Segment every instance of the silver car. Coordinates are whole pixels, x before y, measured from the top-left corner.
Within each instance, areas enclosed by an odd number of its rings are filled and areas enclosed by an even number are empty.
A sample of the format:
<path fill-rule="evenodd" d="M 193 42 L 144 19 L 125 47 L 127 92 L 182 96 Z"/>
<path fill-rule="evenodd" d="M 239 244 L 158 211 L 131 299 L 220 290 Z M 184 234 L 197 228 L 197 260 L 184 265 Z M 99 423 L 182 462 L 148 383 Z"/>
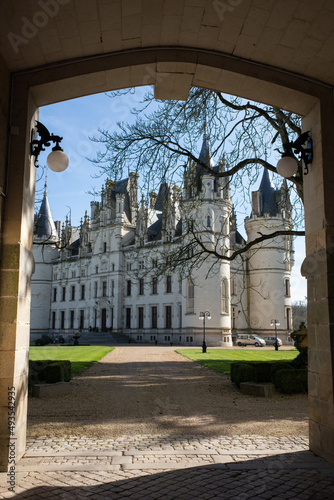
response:
<path fill-rule="evenodd" d="M 275 345 L 276 341 L 276 337 L 264 337 L 264 339 L 267 345 Z M 277 342 L 278 346 L 282 346 L 282 340 L 279 338 L 277 338 Z"/>
<path fill-rule="evenodd" d="M 266 345 L 266 342 L 261 338 L 255 335 L 243 334 L 241 334 L 237 336 L 237 345 L 240 346 L 253 345 L 256 347 L 262 347 Z"/>

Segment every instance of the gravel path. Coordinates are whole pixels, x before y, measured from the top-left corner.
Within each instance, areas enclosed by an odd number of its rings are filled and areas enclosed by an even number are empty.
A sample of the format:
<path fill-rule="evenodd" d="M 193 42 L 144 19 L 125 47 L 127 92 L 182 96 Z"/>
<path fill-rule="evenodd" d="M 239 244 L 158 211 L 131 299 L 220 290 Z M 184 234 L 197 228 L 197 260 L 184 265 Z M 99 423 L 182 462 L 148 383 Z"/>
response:
<path fill-rule="evenodd" d="M 307 399 L 305 395 L 288 396 L 277 394 L 272 398 L 259 398 L 242 395 L 230 381 L 229 377 L 214 372 L 175 353 L 174 347 L 146 346 L 128 346 L 119 347 L 70 382 L 71 391 L 68 396 L 45 399 L 30 398 L 28 410 L 28 436 L 32 438 L 44 435 L 49 437 L 60 436 L 82 435 L 105 439 L 124 435 L 151 434 L 222 436 L 253 434 L 264 436 L 308 436 Z"/>

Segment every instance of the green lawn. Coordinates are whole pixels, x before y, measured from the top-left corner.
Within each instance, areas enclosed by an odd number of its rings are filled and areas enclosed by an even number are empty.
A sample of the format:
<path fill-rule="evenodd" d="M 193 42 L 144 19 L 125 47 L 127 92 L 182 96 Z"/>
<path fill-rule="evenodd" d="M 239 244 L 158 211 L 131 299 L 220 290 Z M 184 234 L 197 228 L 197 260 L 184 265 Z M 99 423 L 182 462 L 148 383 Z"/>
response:
<path fill-rule="evenodd" d="M 202 349 L 177 349 L 176 352 L 211 369 L 224 374 L 230 374 L 230 366 L 233 361 L 278 361 L 293 360 L 298 355 L 298 351 L 292 348 L 290 351 L 274 351 L 248 349 L 209 349 L 206 353 L 202 353 Z"/>
<path fill-rule="evenodd" d="M 91 346 L 30 346 L 29 359 L 32 360 L 69 360 L 71 363 L 71 368 L 72 374 L 80 374 L 83 370 L 102 358 L 109 352 L 113 351 L 115 347 Z"/>

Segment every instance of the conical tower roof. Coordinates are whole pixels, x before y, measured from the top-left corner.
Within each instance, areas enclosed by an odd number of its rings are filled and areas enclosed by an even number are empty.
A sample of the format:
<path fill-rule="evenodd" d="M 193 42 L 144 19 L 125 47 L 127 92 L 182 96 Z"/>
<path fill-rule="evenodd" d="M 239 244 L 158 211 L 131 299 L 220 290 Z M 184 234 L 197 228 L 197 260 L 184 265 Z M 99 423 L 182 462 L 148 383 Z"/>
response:
<path fill-rule="evenodd" d="M 267 213 L 273 216 L 277 215 L 277 209 L 278 211 L 276 196 L 276 190 L 273 184 L 268 169 L 264 168 L 263 174 L 259 190 L 262 194 L 262 210 L 263 214 Z"/>
<path fill-rule="evenodd" d="M 205 124 L 205 128 L 204 132 L 202 145 L 201 150 L 199 157 L 199 160 L 207 166 L 213 169 L 215 165 L 213 160 L 211 151 L 209 139 L 209 135 L 208 135 L 206 126 Z"/>
<path fill-rule="evenodd" d="M 38 237 L 38 238 L 49 239 L 53 240 L 58 239 L 58 235 L 52 216 L 48 200 L 47 191 L 47 182 L 45 182 L 45 186 L 43 199 L 41 204 L 40 209 L 35 221 L 34 235 Z"/>

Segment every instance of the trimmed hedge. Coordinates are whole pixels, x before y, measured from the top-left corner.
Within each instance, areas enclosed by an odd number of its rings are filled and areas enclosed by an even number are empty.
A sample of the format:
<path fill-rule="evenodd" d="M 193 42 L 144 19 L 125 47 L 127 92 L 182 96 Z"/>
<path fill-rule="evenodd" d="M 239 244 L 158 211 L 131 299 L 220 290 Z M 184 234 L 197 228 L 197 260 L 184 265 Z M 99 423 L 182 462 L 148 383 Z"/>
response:
<path fill-rule="evenodd" d="M 238 366 L 233 370 L 233 380 L 232 377 L 232 366 L 237 363 L 233 363 L 233 365 L 231 365 L 231 378 L 233 382 L 238 386 L 236 387 L 240 387 L 240 383 L 245 382 L 252 380 L 254 380 L 255 376 L 255 369 L 251 364 L 243 363 L 238 363 Z"/>
<path fill-rule="evenodd" d="M 44 372 L 44 379 L 46 383 L 67 382 L 71 380 L 71 365 L 70 361 L 53 361 L 45 367 Z"/>
<path fill-rule="evenodd" d="M 231 381 L 235 383 L 239 387 L 241 382 L 265 383 L 270 382 L 274 383 L 275 387 L 278 391 L 286 394 L 300 392 L 307 392 L 307 369 L 297 369 L 291 365 L 291 362 L 279 361 L 268 362 L 233 362 L 231 365 Z M 295 383 L 291 382 L 295 378 Z"/>
<path fill-rule="evenodd" d="M 278 370 L 275 374 L 274 381 L 275 387 L 279 392 L 287 394 L 300 393 L 306 393 L 308 389 L 308 373 L 307 369 L 286 369 L 282 370 Z"/>
<path fill-rule="evenodd" d="M 56 361 L 52 360 L 35 361 L 29 360 L 29 373 L 28 386 L 30 391 L 33 385 L 39 383 L 43 382 L 48 383 L 54 383 L 71 380 L 71 362 L 67 360 Z"/>

